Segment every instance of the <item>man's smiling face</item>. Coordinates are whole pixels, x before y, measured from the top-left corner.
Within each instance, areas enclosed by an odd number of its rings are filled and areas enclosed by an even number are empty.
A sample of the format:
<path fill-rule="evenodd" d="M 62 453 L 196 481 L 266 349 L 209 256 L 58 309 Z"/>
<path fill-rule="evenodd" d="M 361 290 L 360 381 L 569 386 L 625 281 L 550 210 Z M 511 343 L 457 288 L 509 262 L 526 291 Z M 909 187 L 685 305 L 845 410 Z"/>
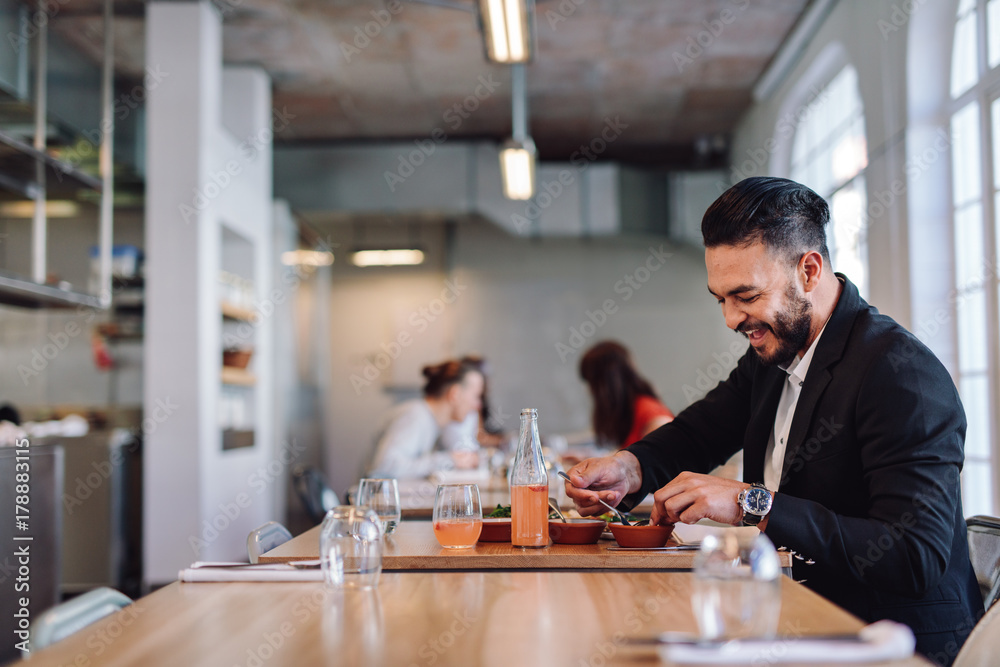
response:
<path fill-rule="evenodd" d="M 767 365 L 788 365 L 798 353 L 805 351 L 810 336 L 812 304 L 805 296 L 797 277 L 796 267 L 789 266 L 786 260 L 770 251 L 760 241 L 747 246 L 716 246 L 705 250 L 709 292 L 719 301 L 728 327 L 745 335 L 763 363 Z"/>

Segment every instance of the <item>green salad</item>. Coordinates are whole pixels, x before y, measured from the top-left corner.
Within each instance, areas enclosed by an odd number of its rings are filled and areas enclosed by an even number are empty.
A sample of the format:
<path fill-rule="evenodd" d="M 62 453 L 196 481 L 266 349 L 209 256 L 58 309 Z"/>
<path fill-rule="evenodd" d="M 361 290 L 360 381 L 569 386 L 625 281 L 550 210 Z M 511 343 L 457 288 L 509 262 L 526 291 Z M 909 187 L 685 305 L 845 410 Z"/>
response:
<path fill-rule="evenodd" d="M 502 505 L 498 504 L 495 509 L 486 516 L 486 518 L 511 518 L 511 505 Z M 549 515 L 548 513 L 549 518 L 558 518 L 558 515 L 554 511 L 550 510 Z"/>

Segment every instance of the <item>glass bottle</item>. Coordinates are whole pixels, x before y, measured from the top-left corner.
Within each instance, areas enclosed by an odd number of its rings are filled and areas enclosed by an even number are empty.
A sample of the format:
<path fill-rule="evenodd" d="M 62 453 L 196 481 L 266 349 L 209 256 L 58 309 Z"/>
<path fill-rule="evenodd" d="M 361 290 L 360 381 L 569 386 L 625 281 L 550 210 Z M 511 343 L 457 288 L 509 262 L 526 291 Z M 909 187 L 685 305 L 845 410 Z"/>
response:
<path fill-rule="evenodd" d="M 549 543 L 548 524 L 548 479 L 537 426 L 537 409 L 527 407 L 520 412 L 520 436 L 510 478 L 512 527 L 511 540 L 513 546 L 525 548 L 536 548 L 547 547 Z"/>

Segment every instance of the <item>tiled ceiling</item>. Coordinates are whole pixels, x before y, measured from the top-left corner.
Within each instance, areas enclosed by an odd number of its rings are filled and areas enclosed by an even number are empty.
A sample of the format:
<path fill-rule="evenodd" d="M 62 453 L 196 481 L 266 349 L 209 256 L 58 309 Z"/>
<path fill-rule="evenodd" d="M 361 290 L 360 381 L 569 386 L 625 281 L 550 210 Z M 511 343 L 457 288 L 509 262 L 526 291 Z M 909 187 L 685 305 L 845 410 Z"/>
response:
<path fill-rule="evenodd" d="M 724 160 L 726 140 L 751 102 L 752 88 L 810 0 L 537 0 L 536 8 L 537 56 L 527 68 L 531 132 L 543 159 L 566 159 L 579 146 L 598 136 L 609 117 L 626 126 L 601 158 L 687 167 L 706 166 Z M 450 138 L 486 138 L 500 141 L 510 134 L 510 78 L 508 68 L 486 62 L 473 0 L 216 0 L 224 18 L 224 57 L 227 63 L 260 65 L 274 78 L 274 105 L 295 118 L 276 135 L 279 142 L 328 142 L 426 138 L 438 127 Z M 118 1 L 117 58 L 120 73 L 138 78 L 143 68 L 142 3 Z M 53 26 L 96 56 L 100 39 L 99 0 L 78 0 Z"/>

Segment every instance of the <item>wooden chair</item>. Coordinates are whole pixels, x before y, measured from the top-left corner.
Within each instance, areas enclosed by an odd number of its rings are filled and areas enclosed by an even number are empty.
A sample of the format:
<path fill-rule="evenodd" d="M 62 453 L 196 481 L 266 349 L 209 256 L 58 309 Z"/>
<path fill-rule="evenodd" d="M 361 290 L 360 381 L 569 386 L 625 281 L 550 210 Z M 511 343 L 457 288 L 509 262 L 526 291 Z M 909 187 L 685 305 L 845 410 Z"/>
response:
<path fill-rule="evenodd" d="M 988 516 L 978 515 L 967 519 L 969 550 L 972 564 L 978 580 L 984 601 L 985 609 L 989 610 L 1000 596 L 1000 519 Z"/>
<path fill-rule="evenodd" d="M 103 587 L 85 593 L 52 608 L 43 613 L 33 622 L 31 630 L 31 650 L 40 650 L 65 638 L 132 603 L 131 599 L 115 589 Z"/>
<path fill-rule="evenodd" d="M 994 605 L 983 618 L 979 621 L 966 641 L 953 664 L 953 667 L 995 667 L 1000 653 L 1000 605 Z"/>
<path fill-rule="evenodd" d="M 254 564 L 258 563 L 260 555 L 290 540 L 292 536 L 288 529 L 276 521 L 269 521 L 249 533 L 247 540 L 247 549 L 250 562 Z"/>

